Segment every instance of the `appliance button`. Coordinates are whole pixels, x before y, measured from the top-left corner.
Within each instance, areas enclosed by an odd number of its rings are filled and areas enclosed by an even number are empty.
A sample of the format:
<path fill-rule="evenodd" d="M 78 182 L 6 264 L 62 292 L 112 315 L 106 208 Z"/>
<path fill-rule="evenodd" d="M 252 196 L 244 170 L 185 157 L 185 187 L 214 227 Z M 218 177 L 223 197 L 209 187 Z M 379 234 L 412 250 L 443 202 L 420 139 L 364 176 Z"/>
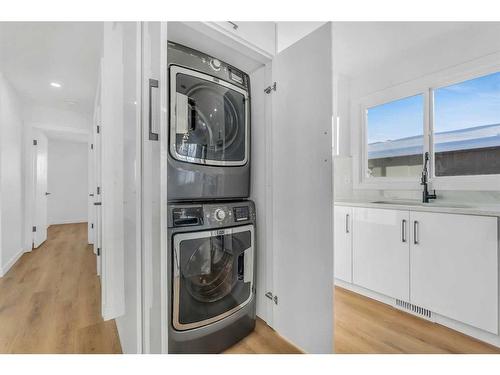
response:
<path fill-rule="evenodd" d="M 216 220 L 220 221 L 224 220 L 226 216 L 226 212 L 222 209 L 218 209 L 214 211 L 214 216 Z"/>
<path fill-rule="evenodd" d="M 216 71 L 219 71 L 221 68 L 221 64 L 220 60 L 216 59 L 212 59 L 210 62 L 210 66 Z"/>

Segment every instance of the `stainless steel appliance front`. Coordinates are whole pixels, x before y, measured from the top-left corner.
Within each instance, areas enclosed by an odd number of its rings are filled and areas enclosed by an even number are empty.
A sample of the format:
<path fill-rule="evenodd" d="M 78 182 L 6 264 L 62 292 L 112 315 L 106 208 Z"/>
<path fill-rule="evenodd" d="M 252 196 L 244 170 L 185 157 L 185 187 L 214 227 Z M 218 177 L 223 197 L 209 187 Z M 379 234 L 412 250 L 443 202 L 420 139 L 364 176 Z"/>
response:
<path fill-rule="evenodd" d="M 173 240 L 173 299 L 172 324 L 175 329 L 181 331 L 197 328 L 216 322 L 229 316 L 241 309 L 253 299 L 254 281 L 254 225 L 245 225 L 239 227 L 175 234 Z M 183 302 L 186 306 L 185 312 L 181 311 Z M 191 283 L 195 283 L 196 288 L 190 287 Z"/>

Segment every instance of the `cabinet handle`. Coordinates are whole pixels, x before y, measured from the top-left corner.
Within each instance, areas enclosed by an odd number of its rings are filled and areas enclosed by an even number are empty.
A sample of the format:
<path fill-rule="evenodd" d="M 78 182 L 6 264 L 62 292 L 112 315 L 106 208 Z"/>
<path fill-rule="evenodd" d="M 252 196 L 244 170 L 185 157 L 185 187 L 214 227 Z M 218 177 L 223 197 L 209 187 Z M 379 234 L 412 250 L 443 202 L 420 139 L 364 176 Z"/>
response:
<path fill-rule="evenodd" d="M 406 241 L 406 223 L 407 223 L 405 219 L 403 219 L 402 222 L 402 227 L 401 238 L 403 243 L 406 243 L 407 239 Z"/>
<path fill-rule="evenodd" d="M 230 21 L 227 21 L 232 27 L 234 30 L 237 30 L 239 26 L 234 22 Z"/>
<path fill-rule="evenodd" d="M 346 214 L 346 233 L 350 233 L 349 223 L 350 215 L 348 214 Z"/>
<path fill-rule="evenodd" d="M 413 240 L 414 244 L 418 244 L 419 243 L 418 236 L 418 227 L 419 223 L 418 221 L 414 221 L 414 236 Z"/>
<path fill-rule="evenodd" d="M 158 80 L 153 79 L 149 79 L 149 120 L 148 118 L 149 126 L 149 140 L 156 141 L 158 141 L 158 133 L 153 132 L 153 115 L 154 117 L 153 108 L 153 101 L 152 92 L 153 88 L 158 88 Z"/>

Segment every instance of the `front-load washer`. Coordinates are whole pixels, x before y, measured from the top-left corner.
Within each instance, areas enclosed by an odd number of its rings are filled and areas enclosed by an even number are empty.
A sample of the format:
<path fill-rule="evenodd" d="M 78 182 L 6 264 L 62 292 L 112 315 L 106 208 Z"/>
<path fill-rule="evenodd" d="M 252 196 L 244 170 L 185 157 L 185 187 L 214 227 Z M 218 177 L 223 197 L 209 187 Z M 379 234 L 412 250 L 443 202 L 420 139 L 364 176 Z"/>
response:
<path fill-rule="evenodd" d="M 168 201 L 200 201 L 224 199 L 244 199 L 250 196 L 250 85 L 249 76 L 236 68 L 208 55 L 178 44 L 169 42 L 167 55 L 169 76 L 169 142 L 168 165 Z"/>
<path fill-rule="evenodd" d="M 205 204 L 169 204 L 168 209 L 168 227 L 169 247 L 167 259 L 168 265 L 169 317 L 168 348 L 169 353 L 219 353 L 231 346 L 253 331 L 256 317 L 255 296 L 255 209 L 253 201 L 240 201 Z"/>

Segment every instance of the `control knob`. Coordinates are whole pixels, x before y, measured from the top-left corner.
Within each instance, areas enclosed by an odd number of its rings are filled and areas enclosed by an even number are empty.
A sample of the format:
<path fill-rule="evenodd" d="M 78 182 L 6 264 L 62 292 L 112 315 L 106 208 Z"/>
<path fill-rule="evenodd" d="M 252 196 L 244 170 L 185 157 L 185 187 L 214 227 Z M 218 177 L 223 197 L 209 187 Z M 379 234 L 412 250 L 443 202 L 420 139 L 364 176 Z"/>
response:
<path fill-rule="evenodd" d="M 219 71 L 221 68 L 221 64 L 220 60 L 216 59 L 212 59 L 209 64 L 215 71 Z"/>
<path fill-rule="evenodd" d="M 214 216 L 217 221 L 222 221 L 224 220 L 226 216 L 226 212 L 222 209 L 218 208 L 220 209 L 216 209 L 214 213 Z"/>

